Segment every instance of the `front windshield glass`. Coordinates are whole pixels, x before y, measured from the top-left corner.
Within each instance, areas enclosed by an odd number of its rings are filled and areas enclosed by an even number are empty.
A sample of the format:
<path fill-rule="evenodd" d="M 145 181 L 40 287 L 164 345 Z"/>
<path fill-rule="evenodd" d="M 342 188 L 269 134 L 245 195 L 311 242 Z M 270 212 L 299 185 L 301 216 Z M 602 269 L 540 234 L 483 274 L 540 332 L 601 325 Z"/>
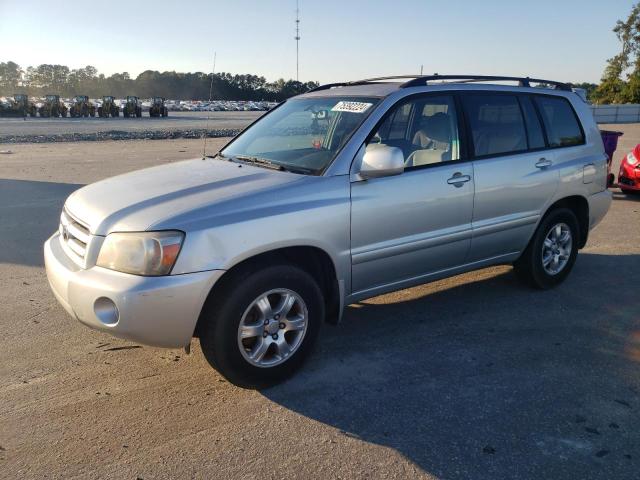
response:
<path fill-rule="evenodd" d="M 252 126 L 220 153 L 229 159 L 267 161 L 290 170 L 316 174 L 328 166 L 353 133 L 373 110 L 379 98 L 347 97 L 333 97 L 292 98 Z"/>

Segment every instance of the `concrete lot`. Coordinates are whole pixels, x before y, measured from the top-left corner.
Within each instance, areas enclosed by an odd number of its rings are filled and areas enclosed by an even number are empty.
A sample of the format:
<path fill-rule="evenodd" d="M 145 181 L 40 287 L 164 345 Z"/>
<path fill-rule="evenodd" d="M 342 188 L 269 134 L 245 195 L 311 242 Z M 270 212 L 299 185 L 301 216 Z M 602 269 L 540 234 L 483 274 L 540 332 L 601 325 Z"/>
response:
<path fill-rule="evenodd" d="M 69 317 L 50 294 L 42 264 L 41 243 L 57 227 L 59 212 L 67 194 L 91 181 L 145 166 L 197 156 L 202 148 L 200 140 L 95 142 L 9 146 L 14 153 L 0 158 L 0 478 L 439 478 L 443 479 L 638 478 L 640 461 L 640 201 L 615 193 L 611 211 L 591 236 L 567 282 L 553 291 L 537 292 L 518 284 L 509 266 L 491 268 L 365 301 L 349 307 L 341 326 L 325 326 L 317 351 L 302 371 L 288 383 L 263 392 L 240 390 L 225 382 L 205 361 L 195 340 L 192 354 L 140 346 L 89 330 Z M 640 140 L 640 125 L 614 126 L 625 132 L 617 157 Z M 213 152 L 223 140 L 209 140 Z"/>
<path fill-rule="evenodd" d="M 0 118 L 0 143 L 12 137 L 19 136 L 28 136 L 35 137 L 43 135 L 50 136 L 103 134 L 107 132 L 127 132 L 131 133 L 165 131 L 177 131 L 205 129 L 208 123 L 209 127 L 224 130 L 242 129 L 265 112 L 259 111 L 241 111 L 237 112 L 209 112 L 209 121 L 207 122 L 207 112 L 169 112 L 169 116 L 165 118 L 150 118 L 146 112 L 139 118 L 96 118 L 39 118 Z"/>

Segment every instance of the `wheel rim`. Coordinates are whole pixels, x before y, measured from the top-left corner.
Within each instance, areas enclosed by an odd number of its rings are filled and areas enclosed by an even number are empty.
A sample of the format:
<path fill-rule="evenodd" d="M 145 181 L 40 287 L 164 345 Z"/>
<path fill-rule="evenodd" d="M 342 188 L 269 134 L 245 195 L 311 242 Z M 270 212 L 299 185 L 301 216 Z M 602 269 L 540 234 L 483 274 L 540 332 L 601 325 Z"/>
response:
<path fill-rule="evenodd" d="M 255 299 L 245 311 L 240 322 L 237 335 L 238 345 L 243 356 L 249 363 L 255 366 L 265 368 L 275 366 L 284 362 L 294 354 L 301 345 L 307 330 L 308 322 L 308 311 L 305 303 L 298 294 L 290 290 L 284 288 L 271 290 L 262 294 Z"/>
<path fill-rule="evenodd" d="M 542 262 L 545 272 L 551 275 L 555 275 L 561 272 L 566 266 L 570 258 L 572 247 L 572 235 L 571 230 L 567 224 L 563 223 L 558 223 L 551 228 L 548 232 L 543 243 L 542 250 Z"/>

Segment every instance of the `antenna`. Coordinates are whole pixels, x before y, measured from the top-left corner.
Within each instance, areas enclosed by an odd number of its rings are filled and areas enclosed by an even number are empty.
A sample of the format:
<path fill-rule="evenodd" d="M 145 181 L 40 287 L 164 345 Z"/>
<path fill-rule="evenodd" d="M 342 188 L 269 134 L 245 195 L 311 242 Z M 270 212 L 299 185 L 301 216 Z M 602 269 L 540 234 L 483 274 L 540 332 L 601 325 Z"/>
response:
<path fill-rule="evenodd" d="M 296 21 L 295 19 L 296 27 L 296 35 L 294 38 L 296 41 L 296 81 L 299 82 L 299 40 L 300 42 L 299 26 L 300 22 L 299 17 L 299 0 L 296 0 Z"/>
<path fill-rule="evenodd" d="M 207 113 L 207 119 L 206 124 L 205 131 L 203 135 L 203 149 L 202 158 L 205 159 L 206 157 L 206 145 L 209 128 L 210 112 L 211 114 L 210 106 L 212 99 L 212 92 L 215 69 L 216 59 L 217 52 L 214 52 L 213 63 L 211 77 L 209 93 L 209 103 Z"/>
<path fill-rule="evenodd" d="M 423 65 L 421 65 L 420 68 L 420 76 L 424 75 L 423 74 Z"/>

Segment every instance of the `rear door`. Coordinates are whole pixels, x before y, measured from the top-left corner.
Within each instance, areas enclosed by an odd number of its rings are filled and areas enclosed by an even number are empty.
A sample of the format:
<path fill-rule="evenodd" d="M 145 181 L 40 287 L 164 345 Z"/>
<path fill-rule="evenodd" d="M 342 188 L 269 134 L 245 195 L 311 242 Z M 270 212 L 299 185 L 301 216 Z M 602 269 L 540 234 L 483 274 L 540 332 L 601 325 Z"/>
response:
<path fill-rule="evenodd" d="M 546 148 L 546 139 L 539 115 L 529 96 L 506 92 L 468 92 L 461 96 L 474 157 L 475 194 L 472 226 L 473 234 L 469 262 L 494 258 L 522 251 L 526 246 L 539 219 L 558 187 L 559 174 L 555 164 L 553 151 Z"/>
<path fill-rule="evenodd" d="M 352 256 L 352 292 L 357 293 L 374 293 L 400 287 L 410 283 L 417 283 L 428 274 L 463 264 L 467 256 L 471 240 L 471 221 L 473 206 L 473 168 L 471 162 L 460 159 L 459 119 L 454 95 L 416 95 L 392 108 L 376 131 L 372 133 L 369 144 L 380 143 L 401 148 L 405 158 L 405 171 L 400 175 L 374 179 L 355 181 L 351 184 L 352 209 L 351 224 Z"/>

